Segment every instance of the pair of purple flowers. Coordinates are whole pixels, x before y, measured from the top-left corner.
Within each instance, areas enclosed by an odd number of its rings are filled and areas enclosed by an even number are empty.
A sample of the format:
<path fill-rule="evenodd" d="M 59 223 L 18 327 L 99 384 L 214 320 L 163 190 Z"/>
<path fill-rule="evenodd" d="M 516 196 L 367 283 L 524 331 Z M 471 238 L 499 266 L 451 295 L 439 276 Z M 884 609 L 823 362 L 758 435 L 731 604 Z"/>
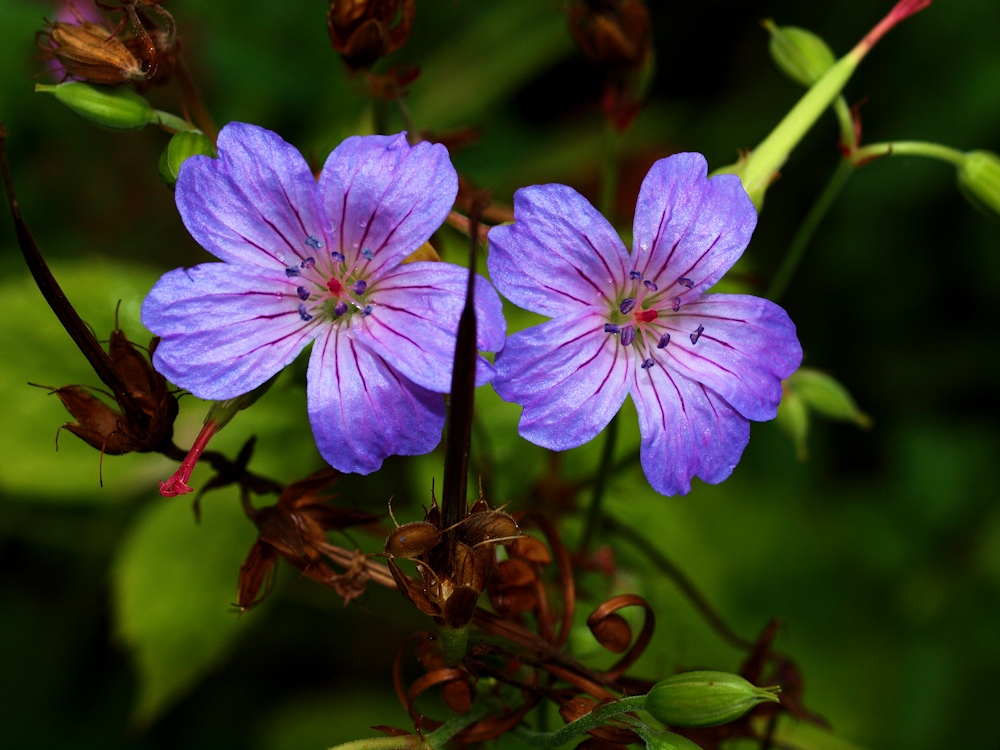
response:
<path fill-rule="evenodd" d="M 312 343 L 308 374 L 308 412 L 320 453 L 334 467 L 346 472 L 371 473 L 390 455 L 416 455 L 432 450 L 442 434 L 459 315 L 464 304 L 467 269 L 443 262 L 404 262 L 444 221 L 457 195 L 457 176 L 443 145 L 409 145 L 403 135 L 350 137 L 330 154 L 317 182 L 300 153 L 272 132 L 247 124 L 229 124 L 219 137 L 219 159 L 194 156 L 182 166 L 175 193 L 181 217 L 194 238 L 221 261 L 169 272 L 154 286 L 143 306 L 143 323 L 161 338 L 153 365 L 172 382 L 205 399 L 230 399 L 262 385 Z M 642 465 L 653 487 L 663 494 L 687 493 L 692 476 L 719 483 L 731 473 L 749 439 L 749 420 L 773 419 L 781 394 L 780 381 L 796 370 L 802 356 L 793 325 L 782 308 L 753 296 L 704 294 L 743 253 L 756 222 L 756 212 L 735 176 L 708 178 L 702 156 L 682 153 L 656 163 L 644 181 L 636 210 L 634 250 L 630 255 L 608 222 L 580 194 L 562 185 L 533 186 L 516 192 L 515 224 L 491 229 L 488 266 L 492 280 L 508 300 L 553 319 L 508 337 L 498 294 L 485 279 L 477 278 L 478 348 L 497 353 L 495 367 L 480 356 L 476 384 L 491 381 L 502 398 L 524 406 L 519 432 L 534 443 L 562 451 L 595 438 L 631 394 L 638 410 L 642 437 Z"/>

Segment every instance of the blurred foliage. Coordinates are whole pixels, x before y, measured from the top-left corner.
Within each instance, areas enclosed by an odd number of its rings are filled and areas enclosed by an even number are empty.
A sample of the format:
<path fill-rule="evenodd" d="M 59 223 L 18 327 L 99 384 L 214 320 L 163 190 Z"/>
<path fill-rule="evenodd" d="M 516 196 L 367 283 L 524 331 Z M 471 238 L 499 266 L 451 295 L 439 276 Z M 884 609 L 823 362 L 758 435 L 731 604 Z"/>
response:
<path fill-rule="evenodd" d="M 698 484 L 687 498 L 657 497 L 634 462 L 612 479 L 607 511 L 643 533 L 683 569 L 738 632 L 750 638 L 775 614 L 787 622 L 779 641 L 807 676 L 806 704 L 832 721 L 835 734 L 783 722 L 780 736 L 804 748 L 996 746 L 992 712 L 1000 660 L 1000 416 L 998 412 L 1000 263 L 999 228 L 962 202 L 949 167 L 924 160 L 886 159 L 859 170 L 820 229 L 784 302 L 798 326 L 809 366 L 831 373 L 875 420 L 874 430 L 813 420 L 806 465 L 775 425 L 754 425 L 750 446 L 732 479 L 719 487 Z M 238 566 L 254 537 L 230 490 L 207 495 L 200 526 L 183 498 L 165 502 L 154 491 L 173 465 L 153 456 L 100 457 L 68 433 L 52 443 L 67 414 L 38 384 L 98 383 L 34 289 L 10 232 L 0 234 L 0 405 L 4 418 L 0 442 L 0 718 L 7 747 L 312 749 L 371 735 L 366 726 L 408 723 L 390 688 L 391 661 L 407 634 L 428 624 L 390 592 L 373 589 L 352 606 L 285 569 L 269 604 L 238 619 L 232 608 Z M 0 0 L 0 116 L 10 131 L 11 162 L 23 211 L 68 295 L 101 338 L 113 327 L 115 304 L 130 339 L 145 343 L 136 311 L 159 272 L 209 259 L 184 231 L 156 165 L 168 137 L 151 129 L 125 135 L 98 131 L 31 88 L 44 77 L 32 40 L 52 5 L 28 0 Z M 481 139 L 454 156 L 458 169 L 506 203 L 520 185 L 564 181 L 596 199 L 601 140 L 600 75 L 575 51 L 555 0 L 420 0 L 412 38 L 391 60 L 422 66 L 407 102 L 419 130 L 475 126 Z M 761 139 L 801 93 L 769 63 L 763 17 L 813 30 L 841 55 L 892 5 L 861 0 L 806 4 L 785 0 L 711 0 L 699 3 L 651 2 L 658 66 L 649 102 L 624 140 L 618 213 L 625 234 L 640 181 L 653 160 L 677 150 L 700 150 L 718 167 Z M 328 45 L 322 2 L 288 4 L 170 0 L 189 61 L 217 121 L 244 120 L 276 130 L 318 164 L 341 137 L 370 127 L 375 115 Z M 1000 152 L 1000 3 L 937 3 L 890 34 L 866 60 L 844 93 L 862 108 L 865 141 L 915 138 Z M 620 568 L 611 578 L 592 572 L 581 579 L 581 615 L 610 592 L 637 591 L 659 613 L 658 633 L 637 671 L 655 677 L 683 668 L 738 669 L 741 653 L 715 636 L 673 585 L 629 545 L 608 539 Z M 740 273 L 746 285 L 765 287 L 793 232 L 837 163 L 835 122 L 829 116 L 793 155 L 774 187 Z M 255 470 L 287 482 L 320 466 L 304 416 L 303 371 L 299 366 L 221 434 L 213 446 L 232 455 L 256 433 Z M 553 469 L 548 454 L 516 437 L 517 408 L 480 389 L 476 454 L 492 501 L 518 509 L 530 484 Z M 437 452 L 340 483 L 341 501 L 380 511 L 391 495 L 399 520 L 416 520 L 442 467 Z M 601 448 L 599 441 L 562 455 L 561 468 L 570 481 L 590 478 Z M 177 442 L 187 445 L 197 432 L 206 407 L 185 397 Z M 618 457 L 626 461 L 639 444 L 633 408 L 623 414 Z M 444 257 L 462 255 L 460 238 L 442 231 Z M 155 107 L 173 109 L 170 90 L 150 92 Z M 595 644 L 580 634 L 571 641 L 581 654 Z M 512 330 L 529 324 L 528 315 L 511 313 Z M 389 129 L 403 127 L 398 114 L 387 112 Z"/>

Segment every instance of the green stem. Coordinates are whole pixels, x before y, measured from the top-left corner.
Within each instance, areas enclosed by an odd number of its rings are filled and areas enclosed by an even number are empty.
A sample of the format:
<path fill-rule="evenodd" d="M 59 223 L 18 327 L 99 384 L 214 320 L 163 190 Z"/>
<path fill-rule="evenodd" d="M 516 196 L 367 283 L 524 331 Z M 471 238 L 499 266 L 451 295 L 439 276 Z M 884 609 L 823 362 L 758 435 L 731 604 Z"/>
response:
<path fill-rule="evenodd" d="M 425 736 L 426 746 L 434 750 L 442 748 L 458 733 L 485 717 L 489 713 L 497 709 L 491 700 L 473 705 L 465 715 L 455 717 L 444 723 L 440 728 Z"/>
<path fill-rule="evenodd" d="M 843 96 L 839 96 L 833 103 L 833 109 L 836 116 L 841 133 L 841 139 L 843 146 L 847 149 L 848 153 L 852 153 L 858 146 L 854 124 L 854 120 L 849 106 L 846 100 Z"/>
<path fill-rule="evenodd" d="M 566 725 L 559 730 L 550 733 L 540 732 L 535 732 L 522 728 L 516 730 L 517 736 L 532 745 L 540 747 L 557 747 L 571 740 L 579 735 L 602 726 L 611 718 L 632 711 L 641 710 L 645 707 L 646 695 L 625 698 L 598 708 Z"/>
<path fill-rule="evenodd" d="M 200 133 L 201 130 L 184 119 L 170 113 L 159 110 L 154 110 L 150 122 L 158 125 L 163 129 L 170 133 L 183 132 L 193 132 Z"/>
<path fill-rule="evenodd" d="M 442 625 L 439 629 L 442 652 L 446 663 L 453 668 L 459 666 L 466 654 L 470 626 L 459 628 L 453 628 Z"/>
<path fill-rule="evenodd" d="M 406 735 L 404 736 L 370 738 L 352 741 L 335 746 L 328 750 L 416 750 L 423 747 L 423 741 L 418 735 Z"/>
<path fill-rule="evenodd" d="M 964 153 L 956 149 L 939 144 L 919 141 L 894 141 L 881 143 L 871 144 L 856 150 L 851 158 L 854 163 L 859 166 L 866 162 L 879 157 L 904 155 L 909 156 L 921 156 L 941 160 L 958 167 L 962 166 L 966 158 Z"/>
<path fill-rule="evenodd" d="M 618 184 L 619 170 L 619 158 L 621 150 L 622 138 L 621 134 L 614 130 L 610 124 L 606 124 L 605 129 L 603 156 L 601 164 L 601 187 L 599 199 L 599 210 L 607 218 L 610 223 L 614 224 L 615 202 Z"/>
<path fill-rule="evenodd" d="M 854 173 L 855 167 L 851 159 L 843 159 L 827 184 L 795 232 L 785 256 L 766 294 L 767 298 L 773 301 L 778 301 L 783 297 L 814 234 L 849 178 Z"/>
<path fill-rule="evenodd" d="M 587 513 L 584 530 L 579 549 L 581 553 L 586 552 L 590 547 L 600 521 L 603 498 L 606 489 L 608 476 L 611 474 L 612 462 L 614 456 L 617 439 L 619 414 L 615 414 L 606 430 L 604 447 L 595 481 L 593 493 Z"/>

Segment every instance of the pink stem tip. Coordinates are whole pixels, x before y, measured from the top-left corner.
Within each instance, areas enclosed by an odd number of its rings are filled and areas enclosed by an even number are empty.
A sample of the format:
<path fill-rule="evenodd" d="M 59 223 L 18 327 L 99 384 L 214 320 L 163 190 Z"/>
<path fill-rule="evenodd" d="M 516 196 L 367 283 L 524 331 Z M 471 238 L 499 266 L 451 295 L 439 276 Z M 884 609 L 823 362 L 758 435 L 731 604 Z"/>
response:
<path fill-rule="evenodd" d="M 160 482 L 160 494 L 165 497 L 173 497 L 191 492 L 192 490 L 188 483 L 194 468 L 212 436 L 218 431 L 219 425 L 213 421 L 208 421 L 203 427 L 187 455 L 176 472 L 168 480 Z"/>
<path fill-rule="evenodd" d="M 901 21 L 931 6 L 932 0 L 900 0 L 886 16 L 867 34 L 859 45 L 865 53 L 872 47 L 891 29 Z"/>

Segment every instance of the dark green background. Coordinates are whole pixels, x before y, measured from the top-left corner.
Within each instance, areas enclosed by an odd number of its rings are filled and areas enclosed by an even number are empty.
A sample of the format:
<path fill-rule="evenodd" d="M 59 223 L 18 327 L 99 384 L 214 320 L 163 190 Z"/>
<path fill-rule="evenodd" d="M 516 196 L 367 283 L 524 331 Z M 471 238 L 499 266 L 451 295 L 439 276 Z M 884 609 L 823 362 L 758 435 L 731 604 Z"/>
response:
<path fill-rule="evenodd" d="M 808 365 L 833 373 L 876 420 L 872 431 L 814 420 L 807 465 L 774 425 L 754 425 L 750 446 L 732 479 L 717 488 L 698 484 L 687 498 L 659 498 L 634 468 L 612 479 L 608 511 L 644 529 L 700 586 L 737 631 L 751 638 L 774 614 L 787 622 L 778 642 L 806 675 L 806 703 L 836 727 L 832 736 L 784 723 L 787 741 L 806 748 L 995 748 L 997 679 L 1000 675 L 1000 438 L 997 409 L 1000 224 L 973 211 L 956 191 L 950 166 L 902 157 L 870 165 L 855 175 L 818 234 L 784 303 L 799 327 Z M 204 523 L 195 527 L 187 500 L 162 501 L 154 487 L 173 470 L 163 458 L 105 458 L 100 489 L 97 454 L 65 432 L 55 454 L 52 437 L 66 417 L 57 401 L 27 384 L 97 383 L 30 283 L 5 220 L 0 270 L 0 747 L 312 749 L 371 735 L 370 724 L 407 724 L 389 685 L 390 662 L 407 634 L 428 624 L 390 592 L 376 590 L 346 609 L 332 592 L 286 574 L 268 604 L 239 619 L 231 611 L 238 565 L 255 536 L 229 491 L 206 497 Z M 24 212 L 71 298 L 102 337 L 120 298 L 124 328 L 136 334 L 141 297 L 162 271 L 208 258 L 186 234 L 155 166 L 167 136 L 152 129 L 124 135 L 98 131 L 31 88 L 43 76 L 31 41 L 52 6 L 25 0 L 0 0 L 0 116 L 10 131 L 11 163 Z M 542 0 L 419 0 L 413 39 L 392 59 L 424 69 L 408 101 L 418 127 L 439 130 L 473 124 L 483 137 L 454 158 L 457 168 L 505 202 L 519 185 L 562 181 L 595 196 L 600 147 L 599 73 L 574 50 L 556 2 Z M 717 168 L 760 140 L 802 93 L 771 66 L 760 19 L 812 28 L 843 54 L 889 9 L 891 2 L 706 2 L 652 2 L 658 68 L 649 103 L 625 141 L 619 209 L 625 232 L 639 182 L 651 161 L 677 150 L 701 150 Z M 318 163 L 342 137 L 369 127 L 370 114 L 327 44 L 322 1 L 287 4 L 225 0 L 169 0 L 189 58 L 216 119 L 249 121 L 274 129 Z M 1000 3 L 936 3 L 888 34 L 845 90 L 850 102 L 862 101 L 864 140 L 917 139 L 1000 152 Z M 638 590 L 658 609 L 659 630 L 638 672 L 655 676 L 686 668 L 738 669 L 741 655 L 715 637 L 675 590 L 629 546 L 611 541 L 622 568 L 613 580 L 585 579 L 581 615 L 610 593 Z M 795 153 L 769 195 L 743 270 L 764 285 L 779 262 L 795 227 L 837 164 L 835 123 L 828 115 Z M 219 436 L 219 446 L 233 452 L 250 433 L 259 435 L 257 469 L 288 482 L 319 466 L 305 418 L 301 367 Z M 483 389 L 479 403 L 493 442 L 495 501 L 525 508 L 529 483 L 547 470 L 543 453 L 514 436 L 518 410 Z M 343 482 L 344 500 L 380 512 L 391 494 L 400 520 L 417 518 L 442 457 L 389 462 L 380 476 Z M 587 477 L 599 446 L 586 446 L 564 457 L 568 477 Z M 205 411 L 188 398 L 178 425 L 180 443 L 191 440 Z M 623 413 L 622 456 L 638 444 L 631 405 Z M 177 110 L 170 89 L 151 94 L 158 107 Z M 570 643 L 585 658 L 594 645 L 583 632 Z M 461 241 L 446 233 L 442 242 L 461 259 Z"/>

